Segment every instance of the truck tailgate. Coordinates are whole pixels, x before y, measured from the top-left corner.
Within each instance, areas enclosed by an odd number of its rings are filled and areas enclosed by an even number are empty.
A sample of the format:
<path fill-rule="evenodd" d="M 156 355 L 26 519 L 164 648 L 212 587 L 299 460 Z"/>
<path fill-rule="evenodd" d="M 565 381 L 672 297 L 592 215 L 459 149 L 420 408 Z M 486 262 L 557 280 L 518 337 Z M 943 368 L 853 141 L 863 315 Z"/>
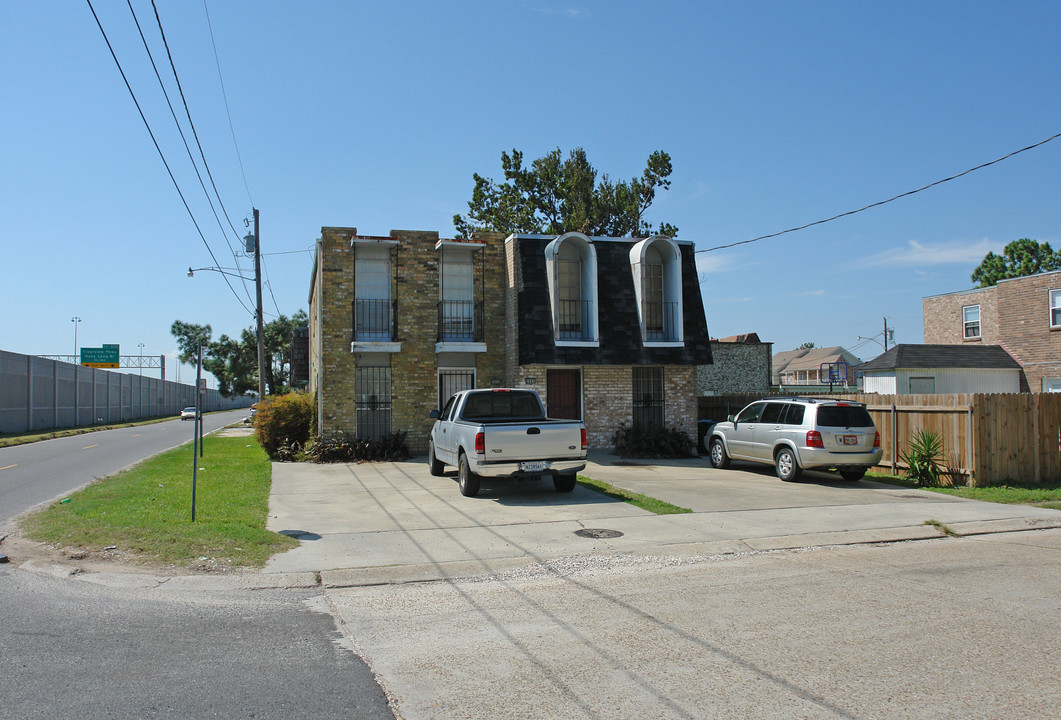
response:
<path fill-rule="evenodd" d="M 493 424 L 485 427 L 485 455 L 483 459 L 486 463 L 495 462 L 530 460 L 569 459 L 582 457 L 581 442 L 581 425 L 576 422 L 552 422 L 546 421 L 538 424 L 522 422 L 511 424 Z"/>

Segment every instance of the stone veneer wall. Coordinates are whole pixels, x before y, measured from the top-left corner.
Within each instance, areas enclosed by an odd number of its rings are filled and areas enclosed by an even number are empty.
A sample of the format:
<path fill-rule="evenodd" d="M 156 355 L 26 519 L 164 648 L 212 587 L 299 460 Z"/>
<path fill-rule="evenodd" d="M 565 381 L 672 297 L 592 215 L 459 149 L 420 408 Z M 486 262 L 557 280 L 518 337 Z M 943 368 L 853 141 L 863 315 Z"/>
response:
<path fill-rule="evenodd" d="M 710 395 L 740 393 L 768 393 L 771 386 L 772 362 L 772 343 L 736 343 L 711 340 L 712 365 L 697 366 L 697 395 Z"/>
<path fill-rule="evenodd" d="M 318 433 L 325 438 L 340 436 L 353 430 L 354 382 L 354 357 L 349 350 L 352 337 L 352 303 L 354 296 L 354 262 L 349 240 L 358 233 L 356 228 L 322 227 L 316 262 L 316 272 L 310 310 L 311 324 L 311 386 L 318 394 L 318 402 L 322 410 L 318 423 Z M 319 329 L 314 327 L 319 317 Z"/>

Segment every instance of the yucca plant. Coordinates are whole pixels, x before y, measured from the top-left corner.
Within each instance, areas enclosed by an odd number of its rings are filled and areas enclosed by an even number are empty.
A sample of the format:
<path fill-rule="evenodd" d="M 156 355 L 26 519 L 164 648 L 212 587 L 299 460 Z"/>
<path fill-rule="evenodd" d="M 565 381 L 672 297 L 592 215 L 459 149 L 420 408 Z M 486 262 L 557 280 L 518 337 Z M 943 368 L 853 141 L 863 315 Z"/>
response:
<path fill-rule="evenodd" d="M 933 431 L 921 429 L 915 432 L 911 441 L 907 445 L 905 450 L 900 456 L 901 460 L 907 465 L 906 476 L 919 486 L 928 487 L 934 487 L 939 485 L 941 476 L 946 472 L 942 464 L 943 458 L 943 435 Z"/>

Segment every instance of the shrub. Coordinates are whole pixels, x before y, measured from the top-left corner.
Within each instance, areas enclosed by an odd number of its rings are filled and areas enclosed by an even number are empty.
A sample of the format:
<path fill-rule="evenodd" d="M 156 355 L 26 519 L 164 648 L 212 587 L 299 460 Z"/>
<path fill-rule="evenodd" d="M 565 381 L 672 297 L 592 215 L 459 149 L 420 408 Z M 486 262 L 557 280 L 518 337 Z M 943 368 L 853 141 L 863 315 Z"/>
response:
<path fill-rule="evenodd" d="M 258 401 L 254 424 L 258 441 L 272 459 L 291 460 L 304 448 L 310 436 L 310 429 L 313 413 L 312 399 L 307 395 L 300 393 L 291 393 L 284 395 L 267 397 Z"/>
<path fill-rule="evenodd" d="M 384 436 L 377 440 L 343 438 L 316 438 L 305 454 L 306 459 L 318 463 L 384 461 L 400 461 L 408 459 L 409 451 L 406 443 L 407 431 L 399 431 Z"/>
<path fill-rule="evenodd" d="M 900 459 L 907 465 L 906 476 L 920 486 L 929 487 L 937 487 L 940 483 L 940 478 L 945 472 L 941 463 L 943 456 L 943 439 L 942 434 L 932 431 L 922 429 L 915 432 L 912 440 L 900 455 Z"/>
<path fill-rule="evenodd" d="M 622 457 L 649 458 L 683 458 L 695 456 L 695 443 L 689 435 L 681 430 L 661 427 L 648 429 L 632 428 L 624 424 L 613 435 L 614 452 Z"/>

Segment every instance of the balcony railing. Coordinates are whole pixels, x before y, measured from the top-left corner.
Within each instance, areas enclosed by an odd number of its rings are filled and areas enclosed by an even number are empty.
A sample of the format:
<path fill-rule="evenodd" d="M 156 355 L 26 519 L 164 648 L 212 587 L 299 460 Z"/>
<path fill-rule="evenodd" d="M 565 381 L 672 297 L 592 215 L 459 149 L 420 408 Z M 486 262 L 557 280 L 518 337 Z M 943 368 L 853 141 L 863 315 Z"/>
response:
<path fill-rule="evenodd" d="M 578 300 L 559 300 L 557 336 L 559 340 L 593 340 L 592 331 L 592 301 Z"/>
<path fill-rule="evenodd" d="M 678 302 L 656 302 L 646 301 L 643 305 L 643 315 L 646 341 L 669 342 L 677 341 L 679 337 L 678 332 Z"/>
<path fill-rule="evenodd" d="M 438 342 L 483 342 L 484 335 L 483 328 L 483 302 L 470 301 L 447 301 L 439 301 L 437 305 L 438 319 Z"/>
<path fill-rule="evenodd" d="M 393 342 L 397 341 L 397 300 L 377 299 L 355 299 L 353 303 L 353 317 L 354 341 L 360 341 Z"/>

